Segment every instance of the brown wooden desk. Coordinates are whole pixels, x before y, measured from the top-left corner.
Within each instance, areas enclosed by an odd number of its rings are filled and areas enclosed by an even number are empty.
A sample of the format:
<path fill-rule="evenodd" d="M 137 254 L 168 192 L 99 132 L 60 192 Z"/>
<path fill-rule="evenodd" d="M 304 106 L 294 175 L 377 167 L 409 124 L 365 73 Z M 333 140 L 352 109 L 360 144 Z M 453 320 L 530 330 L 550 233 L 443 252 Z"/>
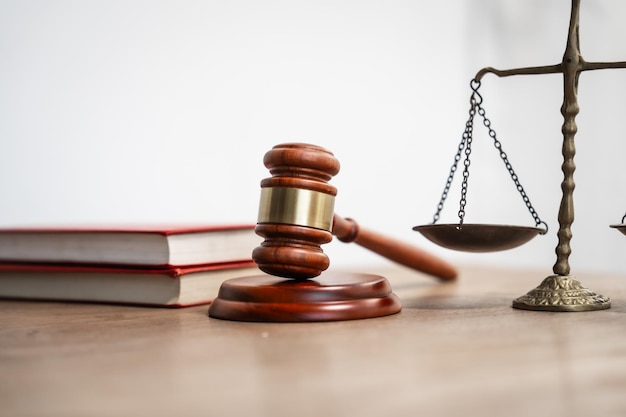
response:
<path fill-rule="evenodd" d="M 298 324 L 232 323 L 207 317 L 207 306 L 177 310 L 101 305 L 0 301 L 0 415 L 5 417 L 28 416 L 348 416 L 626 416 L 626 276 L 576 275 L 586 285 L 614 300 L 610 310 L 581 313 L 553 313 L 512 310 L 511 300 L 533 288 L 549 273 L 463 268 L 458 283 L 440 284 L 420 274 L 393 267 L 388 270 L 364 271 L 386 275 L 405 306 L 400 314 L 382 318 L 341 322 Z"/>

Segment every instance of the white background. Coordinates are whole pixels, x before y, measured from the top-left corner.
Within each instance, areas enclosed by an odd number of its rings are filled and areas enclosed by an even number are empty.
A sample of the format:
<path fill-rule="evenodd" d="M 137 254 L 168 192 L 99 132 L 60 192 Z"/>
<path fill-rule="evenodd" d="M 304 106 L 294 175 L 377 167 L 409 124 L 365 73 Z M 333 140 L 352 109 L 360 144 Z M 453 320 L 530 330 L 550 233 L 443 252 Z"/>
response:
<path fill-rule="evenodd" d="M 342 170 L 331 182 L 338 188 L 337 213 L 355 218 L 363 225 L 431 250 L 452 261 L 538 267 L 550 272 L 555 259 L 557 214 L 560 197 L 562 75 L 549 75 L 500 78 L 487 74 L 481 89 L 489 117 L 537 212 L 551 227 L 550 233 L 516 249 L 492 254 L 464 254 L 436 247 L 410 228 L 431 221 L 467 119 L 470 80 L 481 67 L 510 68 L 560 63 L 565 47 L 570 7 L 569 0 L 327 1 L 230 0 L 226 1 L 100 1 L 0 0 L 0 226 L 176 222 L 256 222 L 260 180 L 270 175 L 262 164 L 263 153 L 281 142 L 308 142 L 327 147 L 341 160 Z M 626 70 L 583 72 L 580 82 L 577 145 L 574 237 L 570 262 L 575 270 L 624 271 L 626 238 L 608 225 L 620 222 L 626 208 L 623 166 L 626 149 L 624 130 Z M 533 221 L 481 126 L 476 128 L 466 221 L 533 225 Z M 626 3 L 615 0 L 583 1 L 581 17 L 581 52 L 588 61 L 626 61 Z M 369 265 L 386 261 L 354 245 L 332 242 L 324 247 L 334 264 Z M 459 174 L 440 221 L 456 222 Z"/>

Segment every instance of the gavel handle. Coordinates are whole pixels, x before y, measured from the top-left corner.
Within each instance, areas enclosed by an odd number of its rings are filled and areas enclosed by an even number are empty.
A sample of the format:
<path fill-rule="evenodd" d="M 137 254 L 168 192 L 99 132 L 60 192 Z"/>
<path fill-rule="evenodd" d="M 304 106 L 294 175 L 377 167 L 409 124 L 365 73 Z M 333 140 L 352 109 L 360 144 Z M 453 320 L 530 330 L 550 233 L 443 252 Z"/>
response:
<path fill-rule="evenodd" d="M 447 281 L 456 279 L 457 275 L 457 269 L 445 261 L 425 251 L 418 248 L 373 231 L 361 228 L 355 221 L 349 218 L 343 218 L 335 214 L 333 221 L 333 227 L 332 234 L 336 236 L 341 242 L 354 242 L 384 257 L 403 265 L 434 276 Z"/>

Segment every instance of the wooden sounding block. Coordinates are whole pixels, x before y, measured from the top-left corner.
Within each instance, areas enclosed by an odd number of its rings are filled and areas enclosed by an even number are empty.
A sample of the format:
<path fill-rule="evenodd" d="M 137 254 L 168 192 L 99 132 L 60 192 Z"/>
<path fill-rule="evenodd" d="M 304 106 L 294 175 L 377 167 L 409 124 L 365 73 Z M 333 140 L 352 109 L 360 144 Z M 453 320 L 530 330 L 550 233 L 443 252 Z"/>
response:
<path fill-rule="evenodd" d="M 256 233 L 264 239 L 263 243 L 253 250 L 252 257 L 260 270 L 268 274 L 229 280 L 223 283 L 218 295 L 209 308 L 210 317 L 230 320 L 282 322 L 344 320 L 378 317 L 399 312 L 402 306 L 385 278 L 376 275 L 355 273 L 351 274 L 323 273 L 331 263 L 320 245 L 330 242 L 334 235 L 341 241 L 354 242 L 392 260 L 444 280 L 456 279 L 456 269 L 442 260 L 419 249 L 360 227 L 352 219 L 344 219 L 334 214 L 334 200 L 338 190 L 327 182 L 339 172 L 340 164 L 331 152 L 319 146 L 300 143 L 288 143 L 275 146 L 264 155 L 264 163 L 273 177 L 261 180 L 261 195 Z"/>
<path fill-rule="evenodd" d="M 326 273 L 314 279 L 296 280 L 264 275 L 231 279 L 225 282 L 221 287 L 219 297 L 212 302 L 209 312 L 212 317 L 240 321 L 287 322 L 332 321 L 371 318 L 394 314 L 400 311 L 401 307 L 399 300 L 392 292 L 390 284 L 384 277 L 368 274 L 340 274 Z"/>

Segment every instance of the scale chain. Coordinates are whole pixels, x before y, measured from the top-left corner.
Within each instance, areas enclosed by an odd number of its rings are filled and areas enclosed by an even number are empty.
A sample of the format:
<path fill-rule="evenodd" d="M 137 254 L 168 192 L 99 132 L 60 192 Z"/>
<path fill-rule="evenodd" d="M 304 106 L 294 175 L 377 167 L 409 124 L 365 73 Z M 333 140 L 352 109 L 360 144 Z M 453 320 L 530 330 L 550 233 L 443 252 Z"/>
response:
<path fill-rule="evenodd" d="M 512 166 L 497 137 L 495 130 L 491 127 L 491 122 L 486 116 L 485 110 L 482 106 L 483 98 L 478 92 L 481 82 L 474 79 L 469 83 L 472 90 L 470 101 L 469 117 L 456 154 L 439 203 L 432 224 L 434 224 L 439 220 L 442 209 L 446 200 L 459 162 L 463 152 L 465 155 L 463 177 L 461 187 L 461 192 L 460 207 L 458 212 L 459 222 L 459 227 L 463 225 L 465 214 L 465 206 L 467 202 L 467 195 L 471 148 L 473 137 L 473 126 L 475 115 L 478 114 L 483 118 L 483 125 L 487 128 L 489 136 L 492 138 L 494 146 L 498 151 L 500 156 L 525 204 L 533 218 L 535 222 L 536 226 L 543 225 L 545 229 L 540 234 L 546 234 L 548 230 L 547 224 L 539 218 L 538 214 L 532 205 Z"/>
<path fill-rule="evenodd" d="M 463 162 L 464 166 L 462 183 L 461 188 L 461 197 L 459 207 L 458 216 L 460 220 L 460 225 L 463 224 L 465 213 L 465 208 L 467 201 L 467 195 L 469 175 L 469 168 L 471 164 L 470 158 L 472 141 L 473 141 L 473 123 L 477 107 L 476 99 L 473 94 L 470 100 L 471 105 L 469 112 L 470 116 L 466 125 L 466 129 L 463 135 L 465 146 L 464 155 L 465 153 L 465 158 Z"/>
<path fill-rule="evenodd" d="M 466 124 L 466 127 L 454 158 L 454 161 L 450 169 L 450 172 L 448 177 L 439 203 L 438 202 L 437 210 L 433 218 L 432 224 L 434 224 L 439 220 L 441 211 L 442 211 L 455 175 L 459 161 L 460 161 L 468 139 L 472 137 L 473 123 L 475 112 L 474 106 L 471 106 L 470 111 L 470 117 Z M 458 211 L 461 218 L 464 216 L 464 203 L 462 204 L 461 210 Z M 468 188 L 466 183 L 465 190 Z"/>

